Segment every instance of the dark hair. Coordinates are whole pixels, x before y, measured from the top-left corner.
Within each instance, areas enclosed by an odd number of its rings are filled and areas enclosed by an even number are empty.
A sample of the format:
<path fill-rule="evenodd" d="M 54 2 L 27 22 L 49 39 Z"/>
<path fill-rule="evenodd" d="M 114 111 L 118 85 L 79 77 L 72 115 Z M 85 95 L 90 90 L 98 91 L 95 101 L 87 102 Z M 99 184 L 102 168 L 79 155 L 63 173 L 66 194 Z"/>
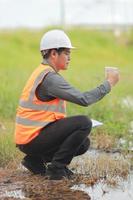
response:
<path fill-rule="evenodd" d="M 44 59 L 48 59 L 52 50 L 56 50 L 59 55 L 67 48 L 53 48 L 55 49 L 43 50 L 42 49 L 41 54 Z"/>

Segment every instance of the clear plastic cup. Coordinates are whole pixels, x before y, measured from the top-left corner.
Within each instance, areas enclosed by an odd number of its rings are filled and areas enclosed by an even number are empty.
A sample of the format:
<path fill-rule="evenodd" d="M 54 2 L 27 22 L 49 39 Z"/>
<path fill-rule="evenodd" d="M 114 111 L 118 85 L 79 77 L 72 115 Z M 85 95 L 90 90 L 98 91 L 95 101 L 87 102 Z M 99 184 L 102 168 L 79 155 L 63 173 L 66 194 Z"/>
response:
<path fill-rule="evenodd" d="M 105 77 L 106 77 L 110 76 L 108 75 L 114 73 L 119 75 L 119 69 L 116 67 L 106 66 L 105 69 Z"/>

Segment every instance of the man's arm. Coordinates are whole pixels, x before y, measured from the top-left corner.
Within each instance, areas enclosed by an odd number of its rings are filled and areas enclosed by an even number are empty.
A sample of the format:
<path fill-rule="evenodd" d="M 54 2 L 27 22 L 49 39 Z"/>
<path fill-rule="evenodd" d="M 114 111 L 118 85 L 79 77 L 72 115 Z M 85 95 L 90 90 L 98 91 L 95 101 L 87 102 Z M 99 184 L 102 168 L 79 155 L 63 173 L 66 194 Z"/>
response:
<path fill-rule="evenodd" d="M 63 99 L 70 102 L 83 106 L 87 106 L 96 102 L 103 98 L 106 94 L 110 92 L 111 88 L 111 87 L 108 81 L 104 81 L 101 85 L 94 89 L 89 91 L 83 92 L 83 93 L 69 84 L 62 76 L 57 73 L 53 72 L 49 72 L 37 89 L 36 94 L 38 98 L 42 101 L 48 101 L 53 99 L 57 97 L 58 98 Z"/>

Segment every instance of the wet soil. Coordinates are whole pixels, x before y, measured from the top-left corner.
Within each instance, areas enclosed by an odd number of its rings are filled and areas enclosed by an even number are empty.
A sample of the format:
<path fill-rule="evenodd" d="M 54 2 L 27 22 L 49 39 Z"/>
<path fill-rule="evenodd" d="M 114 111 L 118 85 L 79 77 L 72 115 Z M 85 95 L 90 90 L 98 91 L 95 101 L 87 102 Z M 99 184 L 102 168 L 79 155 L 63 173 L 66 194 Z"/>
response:
<path fill-rule="evenodd" d="M 17 199 L 18 200 L 22 199 L 27 200 L 87 200 L 105 200 L 109 200 L 113 198 L 117 200 L 119 198 L 121 191 L 124 191 L 125 196 L 127 200 L 133 199 L 131 191 L 133 187 L 133 176 L 130 178 L 130 173 L 129 166 L 132 167 L 132 165 L 129 165 L 128 160 L 126 165 L 125 165 L 127 157 L 122 157 L 121 159 L 123 164 L 117 158 L 121 157 L 121 154 L 117 152 L 115 153 L 107 153 L 107 155 L 112 161 L 112 171 L 114 168 L 114 175 L 111 179 L 110 180 L 108 175 L 103 177 L 102 174 L 98 171 L 95 172 L 95 164 L 98 159 L 97 157 L 102 154 L 105 154 L 105 152 L 98 151 L 90 151 L 85 154 L 79 161 L 75 160 L 75 165 L 71 166 L 76 174 L 75 178 L 71 180 L 65 180 L 56 181 L 48 180 L 48 178 L 44 176 L 34 175 L 32 174 L 21 166 L 17 165 L 10 166 L 10 169 L 4 169 L 0 168 L 0 200 L 13 200 Z M 117 176 L 118 174 L 118 182 L 123 183 L 124 178 L 127 178 L 129 174 L 131 184 L 125 183 L 124 188 L 126 190 L 121 190 L 115 193 L 116 189 Z M 101 171 L 107 171 L 108 167 L 107 166 L 107 156 L 101 163 L 99 158 L 98 166 L 102 165 L 101 166 Z M 113 189 L 114 190 L 110 190 L 106 184 L 112 185 Z M 91 176 L 88 175 L 92 172 L 94 167 L 94 173 L 91 173 Z M 91 160 L 91 156 L 95 158 L 95 160 Z M 115 161 L 115 169 L 113 165 Z M 103 182 L 99 182 L 102 178 Z M 117 166 L 117 175 L 116 172 L 116 168 Z M 116 160 L 118 162 L 116 166 Z M 84 174 L 78 174 L 82 172 Z M 105 189 L 102 189 L 104 185 Z M 108 191 L 107 193 L 102 191 Z M 16 166 L 18 167 L 16 170 Z M 111 173 L 110 171 L 107 173 Z M 97 169 L 100 170 L 100 168 Z M 114 180 L 113 178 L 115 176 Z"/>
<path fill-rule="evenodd" d="M 32 175 L 30 172 L 26 171 L 18 170 L 0 169 L 0 199 L 3 200 L 13 200 L 17 199 L 17 200 L 21 199 L 30 200 L 76 200 L 82 199 L 83 200 L 89 200 L 91 199 L 89 195 L 82 191 L 75 190 L 69 189 L 74 185 L 80 183 L 84 183 L 88 185 L 92 185 L 96 182 L 95 178 L 94 180 L 90 180 L 80 175 L 75 178 L 76 179 L 70 180 L 64 180 L 56 181 L 48 180 L 48 178 L 37 175 Z"/>

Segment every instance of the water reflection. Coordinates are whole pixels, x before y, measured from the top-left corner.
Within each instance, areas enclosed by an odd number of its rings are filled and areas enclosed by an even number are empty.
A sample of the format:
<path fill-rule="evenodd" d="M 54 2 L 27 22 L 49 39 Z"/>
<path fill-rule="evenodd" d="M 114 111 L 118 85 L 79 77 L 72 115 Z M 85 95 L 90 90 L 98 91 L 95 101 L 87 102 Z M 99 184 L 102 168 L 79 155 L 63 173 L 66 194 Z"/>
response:
<path fill-rule="evenodd" d="M 84 191 L 85 192 L 91 196 L 91 200 L 119 200 L 117 199 L 124 200 L 133 200 L 133 174 L 131 174 L 128 179 L 128 180 L 121 183 L 120 182 L 118 187 L 109 187 L 108 185 L 101 181 L 99 183 L 92 187 L 88 187 L 84 184 L 78 185 L 73 186 L 71 189 Z"/>

